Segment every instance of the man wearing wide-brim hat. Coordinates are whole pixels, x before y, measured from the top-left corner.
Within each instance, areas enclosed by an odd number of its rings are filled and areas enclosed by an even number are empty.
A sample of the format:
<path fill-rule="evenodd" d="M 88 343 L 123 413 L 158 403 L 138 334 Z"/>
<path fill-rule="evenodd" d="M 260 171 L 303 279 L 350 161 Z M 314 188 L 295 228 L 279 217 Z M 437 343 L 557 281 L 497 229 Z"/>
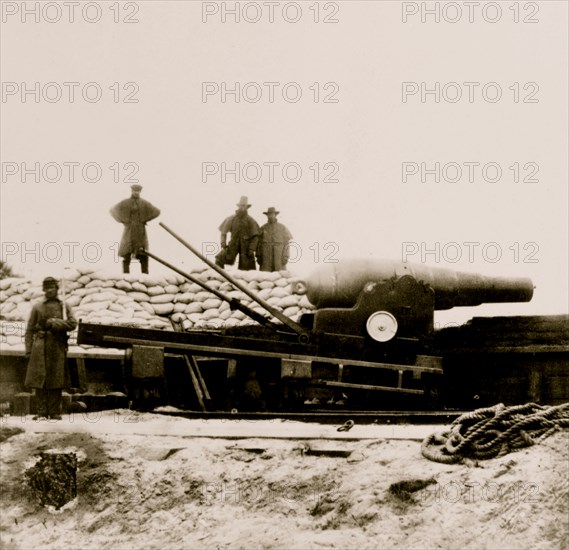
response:
<path fill-rule="evenodd" d="M 221 235 L 220 239 L 221 251 L 216 257 L 216 264 L 222 268 L 226 265 L 233 265 L 239 254 L 238 270 L 252 270 L 256 269 L 255 258 L 255 253 L 257 246 L 259 231 L 259 224 L 247 213 L 250 206 L 247 196 L 242 196 L 237 204 L 238 209 L 235 213 L 224 220 L 219 228 Z M 231 235 L 229 243 L 227 245 L 227 233 Z"/>
<path fill-rule="evenodd" d="M 36 419 L 43 417 L 51 419 L 60 419 L 62 395 L 62 389 L 66 386 L 67 333 L 75 329 L 77 325 L 70 307 L 58 299 L 58 281 L 52 277 L 46 277 L 43 281 L 42 286 L 45 298 L 33 306 L 26 329 L 25 338 L 26 357 L 28 361 L 25 381 L 25 385 L 35 389 L 36 396 L 37 414 Z"/>
<path fill-rule="evenodd" d="M 129 274 L 131 258 L 133 256 L 139 259 L 142 273 L 148 273 L 148 256 L 140 253 L 140 249 L 148 249 L 148 239 L 146 231 L 146 223 L 154 219 L 160 215 L 160 210 L 149 202 L 139 197 L 143 186 L 136 184 L 131 186 L 131 197 L 120 202 L 113 207 L 110 211 L 112 217 L 118 222 L 124 224 L 124 229 L 119 248 L 118 255 L 123 258 L 123 272 Z"/>
<path fill-rule="evenodd" d="M 276 271 L 285 270 L 289 259 L 289 243 L 293 237 L 287 227 L 277 221 L 277 216 L 281 213 L 274 207 L 269 207 L 265 214 L 268 218 L 268 222 L 261 227 L 261 232 L 257 248 L 257 261 L 261 271 Z"/>

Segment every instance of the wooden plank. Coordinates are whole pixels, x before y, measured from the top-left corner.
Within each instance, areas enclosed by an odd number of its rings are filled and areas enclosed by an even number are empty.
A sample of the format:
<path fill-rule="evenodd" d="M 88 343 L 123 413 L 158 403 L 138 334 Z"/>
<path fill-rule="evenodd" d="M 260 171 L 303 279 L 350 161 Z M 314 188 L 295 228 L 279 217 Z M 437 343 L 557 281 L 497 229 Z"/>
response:
<path fill-rule="evenodd" d="M 467 347 L 454 347 L 444 348 L 443 352 L 445 356 L 449 354 L 466 354 L 470 355 L 491 354 L 504 354 L 508 353 L 519 354 L 550 353 L 569 353 L 569 345 L 537 345 L 515 346 L 503 346 L 481 345 L 474 347 L 469 347 L 473 344 L 469 342 Z"/>
<path fill-rule="evenodd" d="M 67 358 L 74 359 L 78 358 L 87 359 L 121 360 L 124 355 L 124 350 L 118 350 L 115 352 L 102 351 L 92 352 L 82 352 L 68 351 Z M 0 356 L 24 357 L 26 352 L 22 349 L 18 349 L 0 348 Z"/>
<path fill-rule="evenodd" d="M 565 315 L 549 316 L 509 317 L 474 318 L 468 324 L 457 327 L 446 328 L 435 332 L 436 345 L 447 352 L 458 350 L 467 351 L 475 348 L 479 350 L 490 351 L 499 350 L 500 353 L 546 353 L 565 352 L 569 351 L 569 316 Z"/>
<path fill-rule="evenodd" d="M 313 445 L 307 445 L 306 449 L 304 450 L 304 454 L 308 456 L 318 456 L 346 458 L 352 455 L 353 449 L 349 449 L 334 447 L 326 447 L 321 444 L 317 446 Z"/>
<path fill-rule="evenodd" d="M 68 355 L 69 358 L 89 359 L 112 360 L 122 360 L 125 354 L 117 354 L 95 353 L 83 353 L 77 354 L 73 353 Z"/>
<path fill-rule="evenodd" d="M 409 389 L 392 387 L 349 383 L 324 380 L 319 379 L 311 381 L 311 385 L 316 385 L 321 386 L 353 389 L 372 390 L 395 392 L 421 395 L 425 394 L 423 390 Z"/>
<path fill-rule="evenodd" d="M 78 387 L 82 393 L 87 391 L 87 377 L 85 363 L 85 358 L 76 358 L 77 371 Z"/>
<path fill-rule="evenodd" d="M 542 395 L 541 389 L 542 385 L 542 374 L 539 370 L 533 369 L 529 373 L 529 385 L 528 396 L 531 401 L 536 403 L 540 403 Z"/>
<path fill-rule="evenodd" d="M 229 359 L 227 363 L 227 377 L 228 379 L 233 378 L 235 378 L 237 373 L 237 361 L 234 359 Z"/>
<path fill-rule="evenodd" d="M 560 314 L 558 315 L 534 316 L 505 316 L 483 317 L 473 317 L 470 322 L 471 325 L 479 325 L 488 324 L 506 326 L 542 326 L 546 325 L 561 326 L 566 326 L 569 322 L 569 315 L 565 314 Z"/>
<path fill-rule="evenodd" d="M 190 356 L 189 360 L 192 364 L 204 396 L 207 401 L 212 400 L 208 390 L 207 386 L 203 377 L 198 363 L 194 356 Z"/>
<path fill-rule="evenodd" d="M 412 371 L 416 371 L 428 373 L 443 374 L 442 368 L 425 367 L 412 365 L 407 365 L 387 363 L 381 363 L 322 356 L 313 356 L 299 355 L 287 353 L 267 352 L 252 350 L 228 348 L 222 348 L 218 346 L 206 346 L 164 341 L 152 341 L 152 346 L 163 347 L 173 349 L 181 349 L 189 351 L 199 351 L 203 353 L 208 353 L 220 357 L 247 356 L 252 357 L 285 358 L 296 360 L 313 361 L 332 364 L 344 364 L 344 366 L 360 366 L 364 367 Z M 148 345 L 150 341 L 128 338 L 105 336 L 104 339 L 110 342 Z"/>
<path fill-rule="evenodd" d="M 550 400 L 560 400 L 567 401 L 569 398 L 569 376 L 551 376 L 549 379 L 550 393 Z"/>
<path fill-rule="evenodd" d="M 133 345 L 132 350 L 132 378 L 164 378 L 164 352 L 163 348 L 159 347 L 144 345 Z"/>
<path fill-rule="evenodd" d="M 193 367 L 187 355 L 183 355 L 190 374 L 193 386 L 200 406 L 202 411 L 206 412 L 206 409 L 203 398 L 204 397 L 201 389 L 196 375 L 193 369 Z"/>
<path fill-rule="evenodd" d="M 396 439 L 422 441 L 433 433 L 433 425 L 356 425 L 349 431 L 337 432 L 337 424 L 328 425 L 298 422 L 276 422 L 272 420 L 249 422 L 234 422 L 227 419 L 211 419 L 205 422 L 201 419 L 178 422 L 117 422 L 113 411 L 104 411 L 97 423 L 85 418 L 85 415 L 74 415 L 74 422 L 32 422 L 28 420 L 29 428 L 26 424 L 26 431 L 32 433 L 65 433 L 110 434 L 117 435 L 122 434 L 181 437 L 180 443 L 176 442 L 175 447 L 181 447 L 184 440 L 188 446 L 194 446 L 196 437 L 213 438 L 221 438 L 225 440 L 254 439 L 274 439 L 291 440 L 296 448 L 298 440 L 331 440 L 356 441 L 364 439 L 374 440 L 381 439 Z M 22 425 L 21 417 L 7 417 L 6 426 Z"/>

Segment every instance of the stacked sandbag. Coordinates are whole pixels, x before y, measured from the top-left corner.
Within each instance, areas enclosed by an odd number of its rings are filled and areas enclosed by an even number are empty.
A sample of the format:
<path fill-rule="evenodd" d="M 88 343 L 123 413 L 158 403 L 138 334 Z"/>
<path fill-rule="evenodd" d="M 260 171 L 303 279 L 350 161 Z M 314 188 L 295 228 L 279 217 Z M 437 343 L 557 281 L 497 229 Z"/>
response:
<path fill-rule="evenodd" d="M 26 323 L 23 321 L 0 321 L 0 348 L 3 350 L 9 350 L 23 351 L 25 348 L 25 339 Z"/>
<path fill-rule="evenodd" d="M 84 322 L 161 329 L 172 329 L 168 316 L 173 310 L 173 300 L 179 290 L 177 277 L 161 278 L 113 274 L 109 274 L 88 269 L 81 269 L 65 272 L 65 288 L 60 284 L 59 297 L 65 292 L 65 302 L 73 308 L 74 316 Z M 40 283 L 33 284 L 28 280 L 17 278 L 0 280 L 0 287 L 2 294 L 0 302 L 0 318 L 11 321 L 27 320 L 34 302 L 44 296 Z"/>
<path fill-rule="evenodd" d="M 27 325 L 26 321 L 0 321 L 0 355 L 15 355 L 20 356 L 24 354 L 25 350 L 25 334 Z M 96 355 L 102 353 L 106 355 L 116 355 L 118 358 L 124 354 L 124 350 L 112 348 L 100 348 L 96 346 L 85 345 L 81 346 L 77 345 L 76 341 L 77 331 L 69 332 L 68 349 L 68 356 L 71 357 L 78 355 Z"/>
<path fill-rule="evenodd" d="M 11 321 L 26 320 L 29 316 L 34 300 L 39 297 L 44 296 L 41 287 L 33 287 L 31 281 L 23 278 L 15 277 L 11 277 L 0 280 L 0 319 L 10 320 Z"/>
<path fill-rule="evenodd" d="M 179 281 L 178 277 L 159 278 L 148 275 L 120 275 L 84 270 L 79 270 L 71 276 L 66 275 L 66 289 L 70 289 L 67 293 L 66 301 L 73 309 L 75 317 L 82 322 L 142 328 L 172 330 L 168 316 L 173 310 L 173 303 L 175 296 L 179 291 Z"/>
<path fill-rule="evenodd" d="M 256 324 L 253 320 L 240 310 L 231 310 L 228 302 L 220 299 L 214 294 L 205 290 L 198 284 L 185 282 L 180 285 L 181 293 L 176 296 L 172 321 L 181 324 L 184 330 L 201 329 L 211 329 Z M 314 309 L 305 296 L 292 294 L 291 282 L 294 280 L 289 272 L 234 271 L 230 274 L 242 285 L 247 287 L 258 296 L 296 322 L 304 312 Z M 231 298 L 236 299 L 262 315 L 270 317 L 269 313 L 243 292 L 237 289 L 213 269 L 207 269 L 193 275 L 199 278 L 212 288 Z M 280 322 L 273 317 L 274 322 Z"/>
<path fill-rule="evenodd" d="M 256 323 L 239 310 L 231 310 L 228 302 L 175 274 L 165 276 L 107 273 L 86 268 L 69 271 L 65 273 L 65 301 L 72 307 L 75 318 L 84 322 L 141 328 L 172 330 L 172 321 L 185 330 L 202 329 L 216 329 Z M 289 272 L 232 271 L 231 275 L 261 298 L 293 320 L 298 321 L 301 315 L 313 308 L 305 296 L 294 295 L 291 291 L 293 279 Z M 40 283 L 33 284 L 29 280 L 18 278 L 0 280 L 0 319 L 11 321 L 27 321 L 34 302 L 44 296 Z M 204 268 L 191 271 L 191 275 L 227 296 L 238 300 L 264 316 L 269 316 L 268 312 L 241 291 L 237 289 L 214 270 Z M 60 286 L 60 298 L 64 290 Z"/>
<path fill-rule="evenodd" d="M 0 351 L 8 353 L 15 352 L 19 355 L 25 351 L 25 336 L 27 325 L 27 321 L 21 320 L 0 320 Z M 69 342 L 69 351 L 82 351 L 88 347 L 82 348 L 76 345 L 76 341 L 77 331 L 69 333 L 68 344 Z M 93 346 L 87 346 L 90 348 Z"/>

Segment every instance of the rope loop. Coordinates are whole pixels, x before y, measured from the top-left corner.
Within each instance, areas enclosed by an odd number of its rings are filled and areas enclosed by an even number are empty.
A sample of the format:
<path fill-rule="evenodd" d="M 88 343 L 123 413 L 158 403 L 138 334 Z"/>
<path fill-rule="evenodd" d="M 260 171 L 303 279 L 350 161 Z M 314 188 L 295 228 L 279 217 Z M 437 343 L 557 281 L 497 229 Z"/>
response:
<path fill-rule="evenodd" d="M 553 406 L 544 406 L 532 403 L 508 407 L 500 403 L 494 406 L 475 410 L 464 414 L 453 421 L 448 431 L 430 436 L 423 441 L 421 450 L 424 457 L 434 461 L 449 464 L 460 462 L 463 458 L 486 459 L 502 456 L 512 451 L 539 443 L 558 430 L 569 428 L 569 403 Z"/>

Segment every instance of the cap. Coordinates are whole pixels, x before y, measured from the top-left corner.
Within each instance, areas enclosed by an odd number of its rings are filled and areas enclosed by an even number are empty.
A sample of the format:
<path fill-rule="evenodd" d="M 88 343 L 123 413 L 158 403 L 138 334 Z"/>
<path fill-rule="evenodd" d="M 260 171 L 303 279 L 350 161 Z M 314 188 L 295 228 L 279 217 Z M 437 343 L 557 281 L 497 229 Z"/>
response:
<path fill-rule="evenodd" d="M 42 282 L 42 287 L 44 288 L 48 286 L 59 286 L 58 280 L 54 278 L 55 277 L 47 276 Z"/>
<path fill-rule="evenodd" d="M 142 186 L 138 184 L 135 184 L 131 186 L 131 190 L 140 192 L 142 190 Z"/>

